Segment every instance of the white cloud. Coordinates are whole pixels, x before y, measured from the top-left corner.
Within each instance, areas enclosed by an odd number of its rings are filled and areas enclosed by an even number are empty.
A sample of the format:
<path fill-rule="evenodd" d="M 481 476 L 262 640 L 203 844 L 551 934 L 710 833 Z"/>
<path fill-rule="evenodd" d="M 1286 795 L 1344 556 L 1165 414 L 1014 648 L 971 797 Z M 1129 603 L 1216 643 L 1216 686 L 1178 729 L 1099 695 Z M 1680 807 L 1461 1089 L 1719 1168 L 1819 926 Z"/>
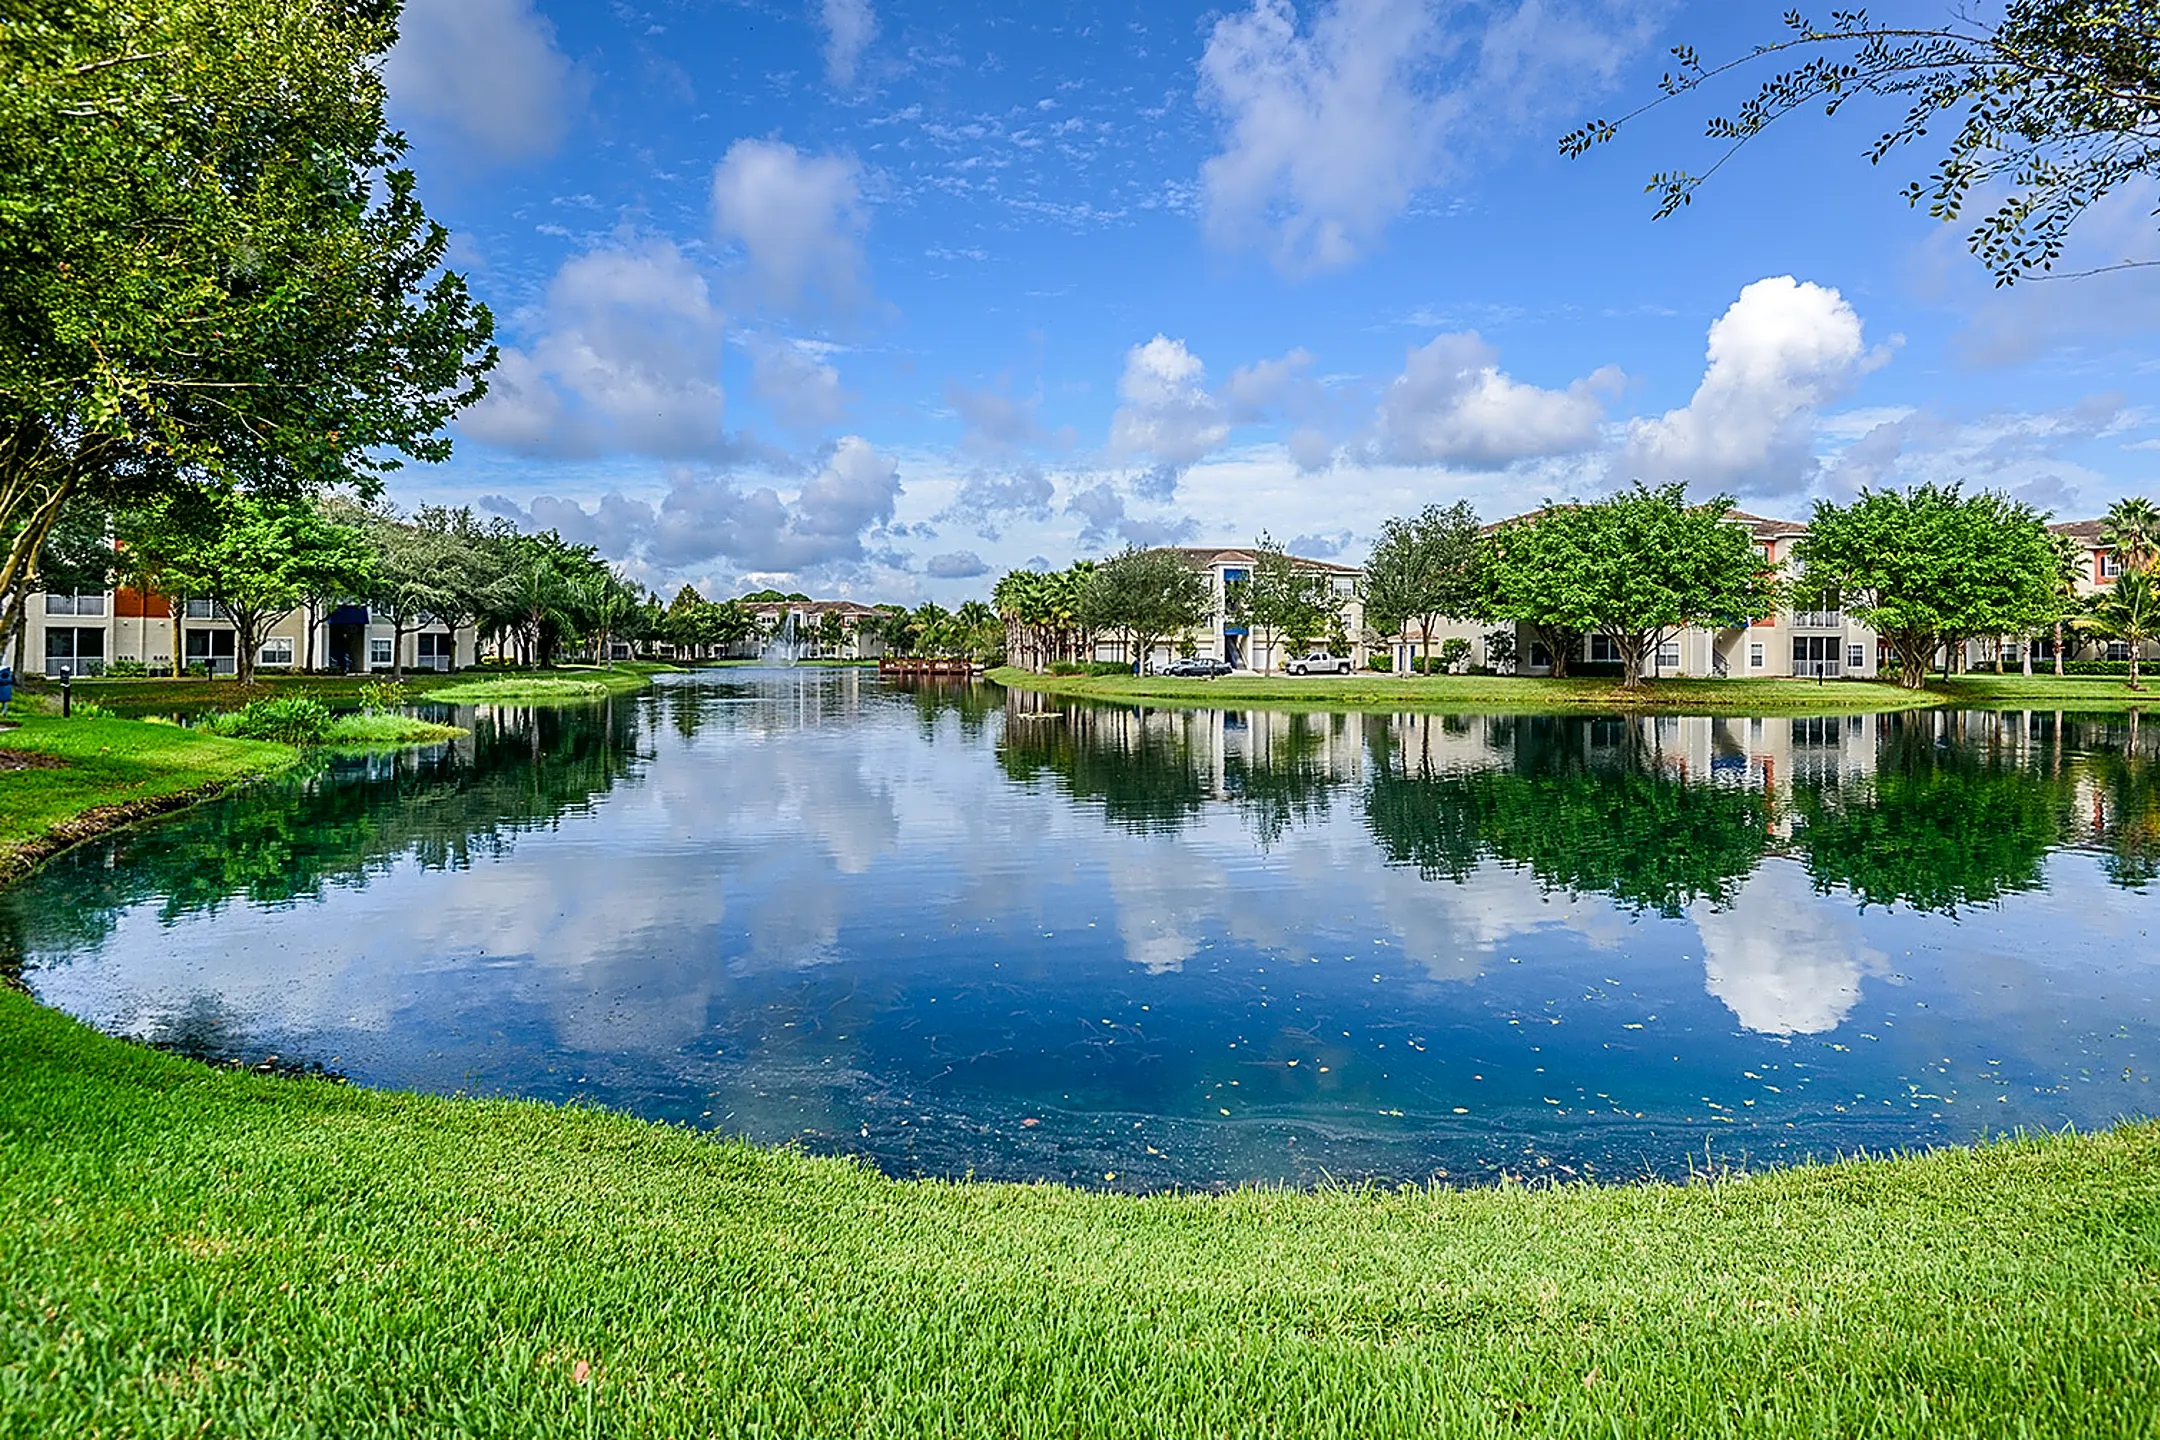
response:
<path fill-rule="evenodd" d="M 1744 882 L 1729 908 L 1711 911 L 1698 906 L 1695 922 L 1703 942 L 1706 990 L 1729 1008 L 1747 1030 L 1773 1035 L 1818 1034 L 1837 1029 L 1860 999 L 1863 975 L 1885 968 L 1885 956 L 1862 943 L 1850 912 L 1827 907 L 1813 892 L 1804 871 L 1789 861 L 1771 860 Z"/>
<path fill-rule="evenodd" d="M 950 504 L 935 519 L 956 519 L 971 524 L 983 538 L 997 540 L 1008 523 L 1016 519 L 1049 520 L 1055 491 L 1052 481 L 1036 466 L 1025 466 L 1010 472 L 977 470 L 962 478 Z"/>
<path fill-rule="evenodd" d="M 821 357 L 820 347 L 770 336 L 757 336 L 746 342 L 752 358 L 752 390 L 785 427 L 800 432 L 821 432 L 843 421 L 851 397 L 842 390 L 837 368 Z"/>
<path fill-rule="evenodd" d="M 712 193 L 714 223 L 721 237 L 739 244 L 747 257 L 756 294 L 765 303 L 782 311 L 818 300 L 845 309 L 860 299 L 863 261 L 861 238 L 865 223 L 861 202 L 861 168 L 855 160 L 840 156 L 805 156 L 791 145 L 775 141 L 747 139 L 734 142 L 715 171 Z"/>
<path fill-rule="evenodd" d="M 1558 103 L 1571 104 L 1610 84 L 1621 62 L 1646 40 L 1664 0 L 1529 0 L 1495 9 L 1447 0 L 1323 0 L 1302 32 L 1292 0 L 1255 0 L 1250 9 L 1216 22 L 1201 60 L 1200 97 L 1221 121 L 1224 148 L 1202 166 L 1203 208 L 1209 235 L 1225 245 L 1262 244 L 1287 272 L 1344 266 L 1376 245 L 1388 223 L 1445 170 L 1449 152 L 1484 132 L 1534 127 Z"/>
<path fill-rule="evenodd" d="M 849 89 L 854 86 L 862 57 L 879 32 L 878 22 L 870 0 L 822 0 L 822 20 L 827 33 L 825 60 L 828 82 L 836 88 Z"/>
<path fill-rule="evenodd" d="M 980 577 L 989 573 L 991 567 L 972 551 L 960 551 L 930 557 L 925 564 L 926 573 L 934 579 L 964 579 Z"/>
<path fill-rule="evenodd" d="M 1189 516 L 1177 515 L 1153 518 L 1128 515 L 1125 498 L 1109 481 L 1076 490 L 1068 499 L 1066 513 L 1084 522 L 1078 543 L 1084 548 L 1098 548 L 1115 543 L 1144 548 L 1176 544 L 1192 538 L 1199 527 Z"/>
<path fill-rule="evenodd" d="M 772 484 L 746 486 L 739 477 L 675 470 L 658 504 L 612 492 L 588 508 L 574 500 L 542 495 L 523 505 L 500 495 L 485 500 L 486 508 L 536 528 L 556 528 L 568 539 L 594 544 L 611 559 L 634 561 L 658 575 L 678 574 L 694 566 L 725 560 L 738 572 L 774 575 L 828 575 L 871 559 L 863 540 L 892 521 L 902 489 L 896 462 L 859 437 L 848 436 L 833 447 L 823 464 L 788 495 Z"/>
<path fill-rule="evenodd" d="M 532 160 L 553 153 L 585 98 L 585 78 L 557 47 L 554 26 L 534 10 L 533 0 L 408 0 L 399 22 L 399 40 L 385 62 L 384 75 L 393 119 L 424 136 L 436 134 L 479 160 L 502 163 Z"/>
<path fill-rule="evenodd" d="M 1223 409 L 1206 388 L 1204 365 L 1183 343 L 1160 335 L 1129 350 L 1117 390 L 1122 403 L 1111 419 L 1110 445 L 1121 456 L 1150 456 L 1163 466 L 1181 468 L 1199 460 L 1225 440 L 1230 430 Z"/>
<path fill-rule="evenodd" d="M 1847 392 L 1858 378 L 1887 361 L 1888 350 L 1866 348 L 1861 318 L 1836 290 L 1784 276 L 1754 281 L 1710 328 L 1706 372 L 1690 403 L 1659 418 L 1631 422 L 1625 463 L 1648 476 L 1755 494 L 1790 494 L 1804 490 L 1815 478 L 1814 428 L 1819 408 Z"/>
<path fill-rule="evenodd" d="M 1525 459 L 1579 453 L 1597 444 L 1603 419 L 1602 395 L 1619 387 L 1622 376 L 1609 366 L 1563 390 L 1547 390 L 1518 381 L 1499 370 L 1497 352 L 1475 332 L 1441 335 L 1409 353 L 1404 370 L 1388 387 L 1378 409 L 1378 447 L 1384 458 L 1403 463 L 1436 463 L 1503 467 Z"/>
<path fill-rule="evenodd" d="M 631 242 L 590 251 L 565 263 L 548 288 L 537 338 L 529 348 L 505 347 L 487 397 L 462 417 L 460 427 L 471 436 L 526 454 L 593 454 L 612 449 L 672 458 L 719 458 L 732 450 L 723 428 L 724 394 L 718 378 L 723 321 L 701 272 L 670 241 Z"/>
<path fill-rule="evenodd" d="M 976 455 L 1001 456 L 1026 445 L 1050 442 L 1069 447 L 1076 437 L 1068 426 L 1052 436 L 1038 419 L 1042 396 L 1014 396 L 1007 381 L 1001 378 L 995 386 L 975 390 L 956 382 L 948 382 L 943 396 L 965 425 L 960 447 Z"/>

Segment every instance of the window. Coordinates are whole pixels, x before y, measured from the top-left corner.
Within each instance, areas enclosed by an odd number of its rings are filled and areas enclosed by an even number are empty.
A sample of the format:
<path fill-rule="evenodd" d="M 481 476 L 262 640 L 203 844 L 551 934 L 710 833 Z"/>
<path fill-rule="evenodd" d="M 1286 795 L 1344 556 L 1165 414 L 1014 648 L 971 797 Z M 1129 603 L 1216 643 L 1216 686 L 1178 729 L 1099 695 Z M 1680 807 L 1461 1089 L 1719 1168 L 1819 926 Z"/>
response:
<path fill-rule="evenodd" d="M 289 667 L 293 664 L 294 652 L 294 643 L 291 637 L 269 637 L 262 642 L 259 650 L 258 663 L 263 666 L 280 667 Z"/>
<path fill-rule="evenodd" d="M 2113 662 L 2120 662 L 2127 661 L 2129 657 L 2129 649 L 2126 641 L 2109 641 L 2106 648 L 2106 660 Z"/>
<path fill-rule="evenodd" d="M 371 668 L 392 666 L 393 662 L 393 642 L 386 638 L 371 638 L 369 642 L 369 663 Z"/>
<path fill-rule="evenodd" d="M 104 667 L 105 631 L 97 628 L 56 628 L 47 630 L 45 636 L 45 669 L 48 676 L 56 676 L 63 667 L 76 677 L 102 674 Z"/>
<path fill-rule="evenodd" d="M 2112 552 L 2100 552 L 2098 574 L 2104 579 L 2118 578 L 2123 571 L 2119 556 Z"/>
<path fill-rule="evenodd" d="M 1677 640 L 1662 642 L 1657 651 L 1657 664 L 1660 669 L 1677 669 L 1681 662 L 1680 645 Z"/>
<path fill-rule="evenodd" d="M 418 635 L 418 663 L 421 668 L 448 670 L 454 665 L 454 643 L 452 635 L 429 632 Z M 611 647 L 614 659 L 629 659 L 629 647 L 621 642 L 615 642 Z"/>
<path fill-rule="evenodd" d="M 1602 634 L 1590 636 L 1589 645 L 1589 658 L 1592 663 L 1619 663 L 1621 659 L 1620 652 L 1609 637 Z"/>
<path fill-rule="evenodd" d="M 106 614 L 106 597 L 102 592 L 65 594 L 49 592 L 45 597 L 45 614 L 52 616 L 75 615 L 97 617 Z"/>
<path fill-rule="evenodd" d="M 1751 642 L 1749 646 L 1749 669 L 1763 669 L 1765 664 L 1765 645 L 1761 642 Z"/>
<path fill-rule="evenodd" d="M 1335 577 L 1333 581 L 1333 593 L 1339 596 L 1349 596 L 1355 593 L 1355 580 L 1350 577 Z"/>
<path fill-rule="evenodd" d="M 1865 651 L 1864 646 L 1857 644 L 1847 646 L 1847 667 L 1850 672 L 1862 672 L 1865 667 Z"/>

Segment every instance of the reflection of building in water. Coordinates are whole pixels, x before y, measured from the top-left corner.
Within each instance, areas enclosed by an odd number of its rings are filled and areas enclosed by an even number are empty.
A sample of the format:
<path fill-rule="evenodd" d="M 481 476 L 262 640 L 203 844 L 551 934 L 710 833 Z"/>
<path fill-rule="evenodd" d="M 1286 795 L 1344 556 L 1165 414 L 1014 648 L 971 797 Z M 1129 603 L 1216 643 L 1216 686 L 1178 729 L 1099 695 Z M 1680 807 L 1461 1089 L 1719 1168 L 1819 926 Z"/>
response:
<path fill-rule="evenodd" d="M 1527 732 L 1549 758 L 1555 745 L 1574 752 L 1577 760 L 1654 769 L 1680 781 L 1741 785 L 1788 801 L 1795 783 L 1838 783 L 1863 780 L 1875 772 L 1887 722 L 1904 717 L 1870 714 L 1814 717 L 1606 716 L 1561 719 L 1504 715 L 1463 716 L 1414 714 L 1386 717 L 1381 731 L 1404 773 L 1512 764 Z"/>

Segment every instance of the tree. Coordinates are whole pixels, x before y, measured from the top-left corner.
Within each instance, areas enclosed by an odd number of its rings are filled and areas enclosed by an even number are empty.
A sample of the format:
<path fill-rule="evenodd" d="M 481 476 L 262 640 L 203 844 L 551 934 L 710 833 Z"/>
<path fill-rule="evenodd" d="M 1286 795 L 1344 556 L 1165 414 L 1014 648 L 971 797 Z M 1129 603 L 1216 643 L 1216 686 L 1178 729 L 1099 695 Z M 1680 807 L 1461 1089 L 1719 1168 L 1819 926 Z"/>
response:
<path fill-rule="evenodd" d="M 1876 24 L 1861 10 L 1834 12 L 1827 31 L 1788 11 L 1789 37 L 1707 68 L 1690 45 L 1673 49 L 1679 68 L 1663 77 L 1660 96 L 1616 121 L 1595 120 L 1561 139 L 1562 153 L 1575 156 L 1614 138 L 1634 119 L 1730 72 L 1805 54 L 1802 64 L 1773 74 L 1733 115 L 1712 120 L 1706 133 L 1725 148 L 1701 175 L 1677 169 L 1650 177 L 1660 219 L 1691 203 L 1698 189 L 1741 148 L 1785 115 L 1819 104 L 1832 116 L 1861 96 L 1889 98 L 1907 107 L 1902 118 L 1868 148 L 1871 163 L 1947 124 L 1952 134 L 1946 153 L 1928 180 L 1907 185 L 1904 196 L 1944 222 L 1955 222 L 1975 197 L 2003 197 L 1968 233 L 1968 247 L 2003 284 L 2053 269 L 2072 227 L 2102 197 L 2160 174 L 2160 35 L 2149 0 L 2009 0 L 1994 25 L 1964 11 L 1947 24 L 1915 27 Z"/>
<path fill-rule="evenodd" d="M 1274 642 L 1285 637 L 1298 649 L 1327 632 L 1331 621 L 1338 619 L 1343 603 L 1334 590 L 1332 575 L 1300 563 L 1264 533 L 1255 546 L 1255 562 L 1248 580 L 1233 586 L 1225 602 L 1231 618 L 1268 635 L 1261 671 L 1272 671 Z"/>
<path fill-rule="evenodd" d="M 1588 505 L 1552 506 L 1504 526 L 1491 538 L 1484 609 L 1493 617 L 1533 625 L 1552 651 L 1556 676 L 1584 633 L 1604 635 L 1620 657 L 1623 687 L 1639 687 L 1645 663 L 1665 641 L 1685 628 L 1742 626 L 1773 611 L 1780 589 L 1747 530 L 1730 519 L 1731 499 L 1721 495 L 1700 506 L 1687 502 L 1683 485 L 1652 489 L 1640 485 Z"/>
<path fill-rule="evenodd" d="M 816 637 L 822 652 L 829 656 L 837 656 L 845 646 L 849 628 L 845 617 L 837 610 L 829 610 L 820 616 L 816 628 Z"/>
<path fill-rule="evenodd" d="M 1441 618 L 1463 620 L 1474 613 L 1480 591 L 1479 564 L 1483 551 L 1481 527 L 1473 509 L 1464 501 L 1450 507 L 1428 506 L 1416 516 L 1386 521 L 1364 572 L 1360 590 L 1366 625 L 1387 637 L 1402 633 L 1412 619 L 1419 621 L 1422 656 L 1430 669 L 1432 635 Z"/>
<path fill-rule="evenodd" d="M 2128 689 L 2140 690 L 2140 668 L 2142 645 L 2160 630 L 2160 589 L 2156 589 L 2152 577 L 2144 570 L 2126 569 L 2114 582 L 2097 607 L 2096 620 L 2101 634 L 2126 642 L 2129 662 Z"/>
<path fill-rule="evenodd" d="M 450 624 L 463 607 L 456 592 L 462 548 L 445 532 L 404 522 L 395 512 L 386 509 L 352 515 L 351 519 L 371 551 L 370 582 L 364 593 L 372 616 L 388 621 L 393 630 L 392 679 L 403 680 L 404 639 L 430 623 Z M 323 593 L 316 590 L 304 598 L 314 601 Z"/>
<path fill-rule="evenodd" d="M 237 679 L 244 685 L 253 683 L 260 644 L 270 625 L 310 595 L 327 592 L 366 594 L 373 585 L 373 554 L 359 530 L 336 522 L 313 503 L 233 494 L 224 498 L 214 522 L 191 533 L 167 534 L 172 572 L 187 593 L 204 596 L 222 611 L 235 629 Z"/>
<path fill-rule="evenodd" d="M 1923 688 L 1932 656 L 1975 635 L 2031 633 L 2056 613 L 2055 553 L 2041 519 L 2029 508 L 1992 493 L 1963 497 L 1959 487 L 1927 484 L 1910 491 L 1865 491 L 1848 506 L 1819 501 L 1797 558 L 1809 583 L 1838 588 L 1848 613 L 1877 632 L 1897 657 L 1900 684 L 1909 689 Z"/>
<path fill-rule="evenodd" d="M 2125 497 L 2112 504 L 2101 523 L 2099 539 L 2101 545 L 2115 555 L 2124 571 L 2149 570 L 2160 547 L 2160 508 L 2144 497 Z"/>
<path fill-rule="evenodd" d="M 1176 550 L 1130 548 L 1098 566 L 1089 577 L 1081 601 L 1081 612 L 1090 629 L 1122 631 L 1130 642 L 1133 662 L 1140 669 L 1160 639 L 1185 633 L 1205 623 L 1214 612 L 1210 578 Z"/>
<path fill-rule="evenodd" d="M 380 63 L 395 39 L 395 4 L 292 5 L 278 0 L 78 0 L 68 5 L 11 6 L 0 42 L 0 171 L 9 177 L 0 223 L 0 593 L 6 596 L 63 511 L 78 499 L 130 509 L 196 491 L 221 504 L 227 491 L 287 499 L 347 482 L 369 492 L 401 456 L 435 462 L 450 453 L 442 424 L 483 393 L 493 322 L 443 263 L 449 236 L 421 210 L 399 136 L 385 127 Z"/>
<path fill-rule="evenodd" d="M 2055 674 L 2059 677 L 2065 675 L 2065 647 L 2067 622 L 2080 610 L 2080 586 L 2086 573 L 2085 554 L 2082 546 L 2072 536 L 2051 533 L 2050 540 L 2054 564 L 2051 573 L 2053 590 L 2050 620 L 2053 633 L 2053 661 Z M 2025 670 L 2030 673 L 2030 645 L 2025 648 Z"/>

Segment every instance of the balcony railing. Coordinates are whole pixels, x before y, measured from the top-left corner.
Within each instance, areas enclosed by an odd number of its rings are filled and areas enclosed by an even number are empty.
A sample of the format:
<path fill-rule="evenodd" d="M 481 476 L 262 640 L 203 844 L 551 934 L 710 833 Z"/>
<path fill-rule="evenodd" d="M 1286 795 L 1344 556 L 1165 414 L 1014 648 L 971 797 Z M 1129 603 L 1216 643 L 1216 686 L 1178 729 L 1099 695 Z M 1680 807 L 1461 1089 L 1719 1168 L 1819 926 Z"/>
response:
<path fill-rule="evenodd" d="M 1842 678 L 1842 663 L 1835 660 L 1811 660 L 1809 661 L 1795 661 L 1794 666 L 1794 677 L 1799 678 L 1815 679 L 1826 678 Z"/>
<path fill-rule="evenodd" d="M 48 593 L 45 597 L 45 614 L 49 616 L 80 616 L 103 617 L 106 612 L 106 598 L 102 593 L 81 595 Z"/>
<path fill-rule="evenodd" d="M 1804 610 L 1794 612 L 1792 624 L 1795 629 L 1838 630 L 1843 629 L 1844 619 L 1841 610 Z"/>

